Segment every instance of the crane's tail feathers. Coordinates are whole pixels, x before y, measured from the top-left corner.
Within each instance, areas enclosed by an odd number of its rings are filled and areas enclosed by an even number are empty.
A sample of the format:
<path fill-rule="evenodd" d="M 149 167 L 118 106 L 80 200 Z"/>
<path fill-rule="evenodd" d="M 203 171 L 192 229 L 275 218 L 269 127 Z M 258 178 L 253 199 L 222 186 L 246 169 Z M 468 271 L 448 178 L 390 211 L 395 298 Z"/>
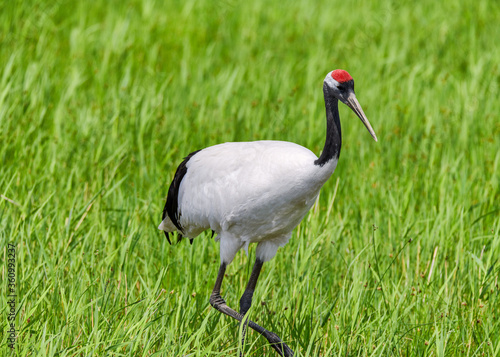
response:
<path fill-rule="evenodd" d="M 170 232 L 168 232 L 164 231 L 164 233 L 169 244 L 172 245 L 170 238 Z"/>
<path fill-rule="evenodd" d="M 172 245 L 171 239 L 170 238 L 170 234 L 173 232 L 168 232 L 164 231 L 164 233 L 169 244 Z M 184 237 L 183 236 L 183 235 L 178 233 L 177 236 L 177 243 L 181 242 Z M 193 240 L 193 238 L 189 238 L 190 243 L 192 246 L 194 238 Z"/>
<path fill-rule="evenodd" d="M 172 244 L 171 241 L 171 235 L 176 229 L 171 222 L 167 217 L 162 221 L 158 227 L 158 229 L 163 231 L 170 245 Z M 177 242 L 180 242 L 182 239 L 182 235 L 178 234 Z"/>
<path fill-rule="evenodd" d="M 158 229 L 166 232 L 172 232 L 176 230 L 176 229 L 168 218 L 165 218 L 160 224 L 158 227 Z"/>
<path fill-rule="evenodd" d="M 164 233 L 169 244 L 172 245 L 171 238 L 171 234 L 174 232 L 170 232 L 164 231 Z M 178 233 L 177 236 L 177 243 L 181 242 L 183 238 L 184 238 L 182 234 Z M 190 243 L 192 246 L 193 242 L 193 238 L 189 238 Z"/>
<path fill-rule="evenodd" d="M 174 232 L 177 231 L 177 243 L 181 242 L 184 237 L 183 236 L 173 225 L 168 217 L 162 221 L 158 227 L 158 229 L 163 231 L 169 244 L 172 245 L 171 239 L 170 239 L 173 235 Z M 189 238 L 189 241 L 192 246 L 194 240 L 193 238 Z M 214 236 L 215 232 L 216 231 L 212 231 L 212 237 Z"/>

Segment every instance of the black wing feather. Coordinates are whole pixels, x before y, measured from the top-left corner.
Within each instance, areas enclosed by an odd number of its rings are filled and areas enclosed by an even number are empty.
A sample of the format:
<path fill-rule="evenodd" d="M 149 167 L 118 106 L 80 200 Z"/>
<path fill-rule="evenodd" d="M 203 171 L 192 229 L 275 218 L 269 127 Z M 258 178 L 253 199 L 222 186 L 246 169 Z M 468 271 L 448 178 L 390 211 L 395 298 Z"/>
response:
<path fill-rule="evenodd" d="M 167 240 L 170 245 L 172 244 L 170 239 L 169 232 L 165 232 L 164 230 L 165 235 Z"/>
<path fill-rule="evenodd" d="M 184 159 L 178 167 L 174 176 L 174 178 L 169 188 L 167 199 L 163 212 L 162 217 L 162 222 L 167 215 L 175 226 L 182 232 L 183 230 L 179 222 L 180 217 L 181 213 L 179 206 L 178 197 L 180 185 L 184 176 L 187 172 L 187 162 L 197 153 L 202 150 L 198 150 L 191 153 L 186 157 Z"/>

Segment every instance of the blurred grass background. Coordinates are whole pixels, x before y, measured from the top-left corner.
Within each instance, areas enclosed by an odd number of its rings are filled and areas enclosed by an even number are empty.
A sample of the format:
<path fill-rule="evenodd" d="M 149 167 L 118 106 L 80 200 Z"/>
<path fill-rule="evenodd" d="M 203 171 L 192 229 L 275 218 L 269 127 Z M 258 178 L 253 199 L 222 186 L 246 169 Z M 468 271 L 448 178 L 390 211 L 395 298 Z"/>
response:
<path fill-rule="evenodd" d="M 500 356 L 500 301 L 499 296 L 500 216 L 499 25 L 500 5 L 497 1 L 330 1 L 152 1 L 29 1 L 0 2 L 0 237 L 3 261 L 7 259 L 7 243 L 17 244 L 17 344 L 13 353 L 7 346 L 7 312 L 6 283 L 0 297 L 2 313 L 0 355 L 45 356 L 237 356 L 237 323 L 211 309 L 208 300 L 218 268 L 218 244 L 203 235 L 192 244 L 169 245 L 157 229 L 169 184 L 180 161 L 191 151 L 221 142 L 271 139 L 297 142 L 319 154 L 324 143 L 325 125 L 322 82 L 327 72 L 341 67 L 355 78 L 357 96 L 380 140 L 375 144 L 357 118 L 342 105 L 343 147 L 338 168 L 323 190 L 318 203 L 273 261 L 265 264 L 250 317 L 281 336 L 301 356 Z M 229 269 L 222 289 L 229 306 L 236 307 L 249 275 L 254 252 L 239 254 Z M 276 355 L 260 336 L 251 331 L 245 347 L 246 356 Z M 6 263 L 0 269 L 2 281 L 6 281 Z"/>

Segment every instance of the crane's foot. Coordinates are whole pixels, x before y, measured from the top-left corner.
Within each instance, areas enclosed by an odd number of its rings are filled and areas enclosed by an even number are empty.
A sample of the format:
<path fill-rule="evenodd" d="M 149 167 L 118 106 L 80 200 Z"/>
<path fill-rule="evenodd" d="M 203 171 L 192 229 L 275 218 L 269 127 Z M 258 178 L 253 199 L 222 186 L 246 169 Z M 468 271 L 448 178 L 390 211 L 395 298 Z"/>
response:
<path fill-rule="evenodd" d="M 237 312 L 228 306 L 225 301 L 220 295 L 220 288 L 226 268 L 226 266 L 223 262 L 220 267 L 214 288 L 210 297 L 210 304 L 217 310 L 222 313 L 235 319 L 241 323 L 244 323 L 243 330 L 243 338 L 241 342 L 243 345 L 246 328 L 249 327 L 256 331 L 268 340 L 274 350 L 282 357 L 293 357 L 294 353 L 279 337 L 277 334 L 269 331 L 252 321 L 244 318 L 242 314 Z M 246 312 L 248 309 L 245 303 L 244 303 L 241 310 Z M 239 357 L 243 356 L 242 350 Z M 251 303 L 251 296 L 250 298 L 250 305 Z"/>
<path fill-rule="evenodd" d="M 280 338 L 274 333 L 268 331 L 269 336 L 266 337 L 270 343 L 272 348 L 282 357 L 292 357 L 294 356 L 294 352 L 289 348 L 289 346 L 282 342 Z M 241 345 L 242 347 L 240 351 L 239 357 L 244 357 L 243 351 L 244 339 L 244 335 L 242 338 Z M 276 342 L 271 342 L 271 340 L 275 341 Z"/>
<path fill-rule="evenodd" d="M 275 333 L 268 331 L 270 337 L 266 337 L 271 344 L 271 345 L 277 352 L 280 356 L 285 357 L 292 357 L 294 356 L 294 352 L 289 348 L 289 346 L 282 342 L 282 340 Z"/>

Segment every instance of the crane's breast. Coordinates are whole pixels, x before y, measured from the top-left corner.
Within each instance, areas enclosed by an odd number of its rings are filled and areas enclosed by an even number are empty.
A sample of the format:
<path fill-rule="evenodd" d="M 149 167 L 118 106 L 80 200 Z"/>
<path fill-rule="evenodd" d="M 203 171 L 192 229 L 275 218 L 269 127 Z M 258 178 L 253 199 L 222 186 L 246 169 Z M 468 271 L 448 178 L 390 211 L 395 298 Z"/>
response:
<path fill-rule="evenodd" d="M 313 162 L 318 158 L 311 151 L 296 144 L 286 142 L 260 141 L 256 142 L 226 143 L 206 148 L 193 155 L 186 164 L 187 171 L 179 187 L 179 203 L 181 224 L 188 236 L 195 235 L 208 228 L 218 231 L 238 230 L 237 234 L 257 235 L 268 234 L 273 231 L 279 232 L 294 228 L 313 204 L 322 185 L 310 179 L 317 167 Z"/>

